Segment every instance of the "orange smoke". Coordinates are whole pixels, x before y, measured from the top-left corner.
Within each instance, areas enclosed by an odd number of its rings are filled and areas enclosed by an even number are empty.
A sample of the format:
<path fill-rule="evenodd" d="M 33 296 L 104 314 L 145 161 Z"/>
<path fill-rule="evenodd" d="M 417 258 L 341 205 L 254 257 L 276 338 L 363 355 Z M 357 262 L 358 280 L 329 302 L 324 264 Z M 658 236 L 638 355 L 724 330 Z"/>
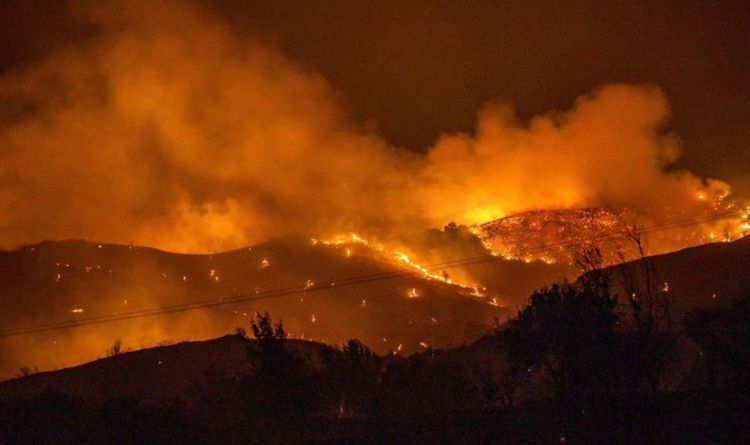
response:
<path fill-rule="evenodd" d="M 469 223 L 480 223 L 514 213 L 537 208 L 566 208 L 604 206 L 620 210 L 626 208 L 635 213 L 653 219 L 705 212 L 713 204 L 729 195 L 730 185 L 716 180 L 704 180 L 688 172 L 669 169 L 679 156 L 679 141 L 676 135 L 662 131 L 669 117 L 669 105 L 663 93 L 654 86 L 611 85 L 579 98 L 572 110 L 538 116 L 527 123 L 518 122 L 509 106 L 488 105 L 480 114 L 475 135 L 459 134 L 442 137 L 428 155 L 421 188 L 425 197 L 426 206 L 438 220 L 457 218 Z"/>
<path fill-rule="evenodd" d="M 232 248 L 277 236 L 354 230 L 390 236 L 455 221 L 477 223 L 531 208 L 599 206 L 630 210 L 652 222 L 669 215 L 690 216 L 707 211 L 731 192 L 727 184 L 671 169 L 679 154 L 678 138 L 664 130 L 670 112 L 667 100 L 656 86 L 609 85 L 579 99 L 570 111 L 539 116 L 520 123 L 507 105 L 489 104 L 479 115 L 475 134 L 442 135 L 425 156 L 392 147 L 387 141 L 352 121 L 339 105 L 335 93 L 325 80 L 258 42 L 239 40 L 222 21 L 188 2 L 108 2 L 79 7 L 80 16 L 100 27 L 98 37 L 51 54 L 46 60 L 0 78 L 0 99 L 4 104 L 0 124 L 0 245 L 8 246 L 48 239 L 84 238 L 98 241 L 145 244 L 177 251 L 206 251 Z"/>

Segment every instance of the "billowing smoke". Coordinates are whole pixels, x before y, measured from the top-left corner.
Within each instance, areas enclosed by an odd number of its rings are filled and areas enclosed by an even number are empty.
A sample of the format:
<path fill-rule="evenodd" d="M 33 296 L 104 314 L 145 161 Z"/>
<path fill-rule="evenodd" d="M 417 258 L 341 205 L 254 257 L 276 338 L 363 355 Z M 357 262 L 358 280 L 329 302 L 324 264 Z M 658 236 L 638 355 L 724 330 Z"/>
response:
<path fill-rule="evenodd" d="M 2 244 L 34 241 L 46 238 L 79 238 L 148 244 L 176 250 L 222 249 L 283 234 L 317 231 L 323 227 L 389 224 L 399 206 L 391 203 L 404 180 L 394 172 L 406 163 L 377 137 L 359 130 L 343 116 L 326 81 L 313 73 L 307 73 L 283 57 L 256 44 L 236 41 L 225 27 L 189 5 L 171 3 L 119 2 L 85 12 L 103 28 L 100 38 L 53 55 L 38 66 L 3 77 L 0 90 L 9 106 L 0 133 L 1 229 Z"/>
<path fill-rule="evenodd" d="M 206 251 L 235 247 L 277 236 L 355 229 L 383 235 L 445 224 L 449 221 L 476 223 L 526 209 L 599 205 L 629 209 L 653 221 L 662 213 L 692 215 L 729 193 L 729 185 L 670 169 L 680 151 L 677 137 L 662 131 L 670 114 L 667 100 L 656 86 L 609 85 L 579 99 L 570 111 L 543 115 L 523 123 L 515 119 L 510 106 L 493 104 L 480 112 L 475 134 L 443 135 L 424 156 L 392 147 L 385 139 L 352 121 L 340 107 L 334 90 L 323 79 L 261 44 L 237 38 L 227 26 L 209 13 L 185 2 L 115 2 L 77 6 L 81 18 L 95 23 L 101 31 L 94 38 L 56 52 L 40 63 L 0 77 L 0 245 L 8 246 L 48 239 L 84 238 L 98 241 L 145 244 L 177 251 Z"/>
<path fill-rule="evenodd" d="M 637 214 L 658 219 L 658 215 L 693 214 L 729 195 L 730 185 L 720 181 L 701 179 L 686 171 L 666 171 L 679 157 L 679 142 L 676 136 L 662 131 L 669 116 L 669 105 L 663 93 L 654 86 L 611 85 L 579 98 L 571 111 L 538 116 L 527 123 L 517 122 L 509 106 L 488 105 L 480 114 L 475 135 L 451 135 L 442 137 L 429 153 L 421 187 L 435 219 L 444 219 L 460 215 L 468 222 L 479 223 L 511 213 L 537 208 L 563 208 L 587 206 L 607 206 L 616 209 L 628 209 Z"/>

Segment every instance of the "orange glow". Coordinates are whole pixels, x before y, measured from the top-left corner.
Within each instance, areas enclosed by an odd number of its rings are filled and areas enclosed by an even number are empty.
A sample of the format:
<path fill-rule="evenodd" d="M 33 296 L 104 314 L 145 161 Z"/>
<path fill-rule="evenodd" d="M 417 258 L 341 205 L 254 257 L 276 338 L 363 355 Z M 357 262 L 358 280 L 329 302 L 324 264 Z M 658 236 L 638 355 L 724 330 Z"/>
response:
<path fill-rule="evenodd" d="M 655 225 L 671 218 L 695 217 L 727 206 L 732 199 L 730 184 L 674 168 L 679 156 L 678 138 L 662 130 L 671 113 L 666 95 L 657 86 L 612 84 L 582 95 L 566 110 L 554 110 L 521 120 L 509 104 L 488 103 L 478 110 L 473 131 L 437 134 L 434 143 L 420 154 L 394 146 L 382 135 L 361 125 L 341 106 L 335 92 L 319 74 L 302 67 L 274 49 L 238 38 L 224 22 L 191 4 L 167 5 L 157 2 L 97 2 L 80 9 L 102 32 L 11 74 L 0 76 L 0 94 L 10 109 L 25 110 L 15 119 L 0 125 L 0 176 L 5 179 L 0 199 L 0 246 L 11 246 L 48 239 L 80 239 L 146 245 L 179 252 L 204 252 L 234 249 L 275 237 L 308 236 L 312 233 L 348 233 L 339 242 L 367 244 L 352 230 L 385 239 L 400 238 L 407 247 L 410 234 L 450 222 L 477 225 L 529 210 L 604 207 L 619 213 L 626 210 Z M 94 77 L 108 88 L 102 93 Z M 724 239 L 723 231 L 715 230 L 716 239 Z"/>

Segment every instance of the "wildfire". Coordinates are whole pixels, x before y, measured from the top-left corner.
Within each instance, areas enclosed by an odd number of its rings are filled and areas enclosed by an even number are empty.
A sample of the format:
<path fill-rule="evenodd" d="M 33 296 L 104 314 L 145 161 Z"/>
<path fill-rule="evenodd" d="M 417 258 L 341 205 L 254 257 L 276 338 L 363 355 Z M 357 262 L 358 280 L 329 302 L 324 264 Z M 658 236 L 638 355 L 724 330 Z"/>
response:
<path fill-rule="evenodd" d="M 389 251 L 400 263 L 409 267 L 428 279 L 441 281 L 450 284 L 455 284 L 450 277 L 444 272 L 441 274 L 433 273 L 426 267 L 416 262 L 405 253 L 397 249 L 393 249 Z M 370 242 L 361 236 L 355 233 L 348 233 L 334 236 L 333 238 L 320 241 L 323 245 L 330 245 L 338 247 L 348 244 L 357 244 L 369 247 L 378 252 L 383 252 L 387 250 L 382 244 Z M 353 254 L 351 248 L 347 247 L 344 252 L 346 257 L 350 257 Z M 472 286 L 457 284 L 456 285 L 470 289 Z"/>
<path fill-rule="evenodd" d="M 702 201 L 706 201 L 707 213 L 693 218 L 677 217 L 670 221 L 641 229 L 627 222 L 634 217 L 625 213 L 615 213 L 604 208 L 537 210 L 516 214 L 470 228 L 494 254 L 509 260 L 516 260 L 528 263 L 539 261 L 549 264 L 558 263 L 573 264 L 581 254 L 593 248 L 600 249 L 604 265 L 610 265 L 636 258 L 640 253 L 632 242 L 638 240 L 649 245 L 651 250 L 647 254 L 664 253 L 693 245 L 720 240 L 726 242 L 732 241 L 747 234 L 750 229 L 750 207 L 741 214 L 735 203 L 723 203 L 724 196 L 710 197 L 702 192 L 696 197 Z"/>
<path fill-rule="evenodd" d="M 430 279 L 440 280 L 449 284 L 453 284 L 451 279 L 445 274 L 441 275 L 435 274 L 431 272 L 426 268 L 419 264 L 411 260 L 407 255 L 403 253 L 398 251 L 394 251 L 394 255 L 403 263 L 412 268 L 420 272 L 421 274 Z"/>
<path fill-rule="evenodd" d="M 370 241 L 355 233 L 345 233 L 336 235 L 330 238 L 312 238 L 314 246 L 320 244 L 337 248 L 344 247 L 344 255 L 349 258 L 352 254 L 351 244 L 355 244 L 368 247 L 374 253 L 395 259 L 396 263 L 414 271 L 428 280 L 433 280 L 460 287 L 463 294 L 469 297 L 481 298 L 483 302 L 493 306 L 499 306 L 496 299 L 491 299 L 485 294 L 486 288 L 482 288 L 470 283 L 456 283 L 445 270 L 438 273 L 432 272 L 430 268 L 417 262 L 408 254 L 401 250 L 387 248 L 382 244 Z M 406 297 L 410 299 L 418 298 L 422 296 L 421 292 L 414 286 L 406 290 Z M 366 307 L 366 300 L 361 300 L 360 307 Z"/>
<path fill-rule="evenodd" d="M 323 245 L 332 245 L 339 246 L 345 244 L 358 244 L 369 245 L 370 243 L 365 239 L 354 233 L 349 232 L 351 233 L 339 234 L 330 239 L 321 241 Z M 317 238 L 312 238 L 316 240 L 316 241 L 313 245 L 317 244 Z"/>

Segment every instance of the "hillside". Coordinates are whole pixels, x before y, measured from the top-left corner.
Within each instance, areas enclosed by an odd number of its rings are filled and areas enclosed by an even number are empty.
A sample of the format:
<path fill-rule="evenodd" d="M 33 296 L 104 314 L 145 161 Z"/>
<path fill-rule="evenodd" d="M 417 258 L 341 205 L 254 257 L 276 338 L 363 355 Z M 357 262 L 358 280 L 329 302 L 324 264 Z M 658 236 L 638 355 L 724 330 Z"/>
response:
<path fill-rule="evenodd" d="M 624 295 L 631 286 L 625 284 L 631 281 L 636 282 L 638 291 L 644 291 L 648 277 L 646 271 L 650 270 L 651 280 L 656 291 L 668 290 L 673 310 L 679 314 L 696 307 L 712 307 L 729 304 L 744 295 L 750 294 L 750 237 L 745 237 L 732 242 L 707 244 L 682 250 L 668 254 L 652 256 L 647 258 L 618 265 L 607 269 L 612 275 L 615 292 Z"/>
<path fill-rule="evenodd" d="M 234 378 L 251 373 L 253 362 L 248 357 L 248 349 L 257 349 L 253 340 L 248 340 L 238 335 L 228 335 L 223 337 L 204 341 L 186 342 L 168 346 L 162 346 L 125 353 L 58 371 L 44 372 L 0 383 L 0 400 L 23 399 L 50 392 L 59 393 L 86 401 L 100 402 L 110 399 L 134 397 L 147 402 L 156 402 L 179 398 L 190 399 L 190 392 L 209 383 L 209 379 Z M 320 351 L 327 347 L 319 343 L 295 340 L 290 340 L 285 347 L 314 363 L 319 362 Z"/>
<path fill-rule="evenodd" d="M 237 327 L 249 328 L 248 319 L 255 312 L 267 311 L 283 321 L 291 338 L 303 338 L 338 344 L 350 338 L 359 338 L 381 354 L 399 349 L 404 353 L 422 350 L 426 345 L 448 347 L 474 340 L 491 328 L 496 317 L 507 314 L 501 307 L 491 305 L 489 298 L 473 296 L 473 290 L 431 279 L 385 254 L 360 244 L 313 245 L 307 240 L 277 240 L 244 249 L 210 255 L 181 255 L 138 246 L 103 245 L 79 241 L 47 242 L 13 251 L 0 252 L 0 324 L 4 330 L 79 320 L 84 321 L 100 315 L 122 314 L 195 302 L 210 302 L 211 307 L 152 317 L 0 338 L 0 377 L 11 377 L 21 366 L 37 367 L 42 370 L 73 365 L 101 357 L 118 338 L 126 349 L 153 346 L 163 342 L 212 338 L 231 332 Z M 363 282 L 305 293 L 305 287 L 352 278 L 374 277 Z M 267 296 L 268 291 L 292 289 L 279 295 Z M 393 270 L 404 272 L 397 276 L 388 276 Z M 239 297 L 240 301 L 228 303 L 224 300 Z"/>
<path fill-rule="evenodd" d="M 478 297 L 473 290 L 429 278 L 387 254 L 359 243 L 313 244 L 308 240 L 277 240 L 244 249 L 210 255 L 182 255 L 137 246 L 103 245 L 80 241 L 48 242 L 0 253 L 0 331 L 80 320 L 85 321 L 101 315 L 124 314 L 197 302 L 210 303 L 210 307 L 143 318 L 34 333 L 29 335 L 0 337 L 0 379 L 10 378 L 23 366 L 45 370 L 83 363 L 101 357 L 119 339 L 126 350 L 184 341 L 214 338 L 248 325 L 248 317 L 257 311 L 269 311 L 276 319 L 282 319 L 291 337 L 339 344 L 350 338 L 359 338 L 380 354 L 396 351 L 406 354 L 423 350 L 425 345 L 444 348 L 470 343 L 492 328 L 496 316 L 502 320 L 513 314 L 533 289 L 572 274 L 565 267 L 538 262 L 494 261 L 448 270 L 452 276 L 465 275 L 489 288 Z M 744 238 L 731 243 L 710 244 L 648 258 L 652 281 L 659 289 L 667 283 L 676 312 L 699 306 L 712 306 L 733 300 L 750 286 L 750 240 Z M 431 233 L 422 244 L 428 260 L 435 263 L 482 255 L 482 246 L 467 233 L 447 230 Z M 612 267 L 616 293 L 625 294 L 624 277 L 645 283 L 643 260 Z M 345 282 L 351 277 L 366 277 L 363 282 L 305 292 L 306 284 Z M 292 289 L 279 295 L 266 293 L 279 289 Z M 393 270 L 404 273 L 392 277 Z"/>
<path fill-rule="evenodd" d="M 606 398 L 596 411 L 555 401 L 541 368 L 523 367 L 521 376 L 508 373 L 508 352 L 498 352 L 496 339 L 486 335 L 447 350 L 414 347 L 420 354 L 385 354 L 379 358 L 363 353 L 343 353 L 317 341 L 289 340 L 283 347 L 301 359 L 301 367 L 272 355 L 248 355 L 248 350 L 257 350 L 257 342 L 235 334 L 206 341 L 188 342 L 123 353 L 64 370 L 40 373 L 0 383 L 0 429 L 10 437 L 30 438 L 30 443 L 42 442 L 61 434 L 80 439 L 120 441 L 124 431 L 138 431 L 133 437 L 171 437 L 178 442 L 217 443 L 433 443 L 447 440 L 451 443 L 554 443 L 565 437 L 576 443 L 601 443 L 612 437 L 630 437 L 621 443 L 744 443 L 749 435 L 747 385 L 731 378 L 747 375 L 747 318 L 734 318 L 713 344 L 697 342 L 684 330 L 676 329 L 676 348 L 660 375 L 659 390 L 652 395 L 630 388 L 625 399 Z M 647 263 L 656 287 L 668 287 L 671 304 L 678 316 L 694 308 L 727 305 L 745 295 L 750 261 L 750 237 L 733 242 L 705 245 L 609 268 L 616 292 L 623 293 L 630 278 L 643 287 Z M 706 357 L 729 345 L 727 377 L 716 387 Z M 405 298 L 406 302 L 464 299 L 480 303 L 482 299 L 436 291 L 455 288 L 442 282 L 424 280 L 436 286 L 433 297 Z M 618 349 L 619 342 L 612 342 L 615 351 L 633 354 L 615 369 L 627 370 L 640 349 Z M 637 407 L 620 421 L 627 406 Z M 591 347 L 586 341 L 575 350 L 586 350 Z"/>

